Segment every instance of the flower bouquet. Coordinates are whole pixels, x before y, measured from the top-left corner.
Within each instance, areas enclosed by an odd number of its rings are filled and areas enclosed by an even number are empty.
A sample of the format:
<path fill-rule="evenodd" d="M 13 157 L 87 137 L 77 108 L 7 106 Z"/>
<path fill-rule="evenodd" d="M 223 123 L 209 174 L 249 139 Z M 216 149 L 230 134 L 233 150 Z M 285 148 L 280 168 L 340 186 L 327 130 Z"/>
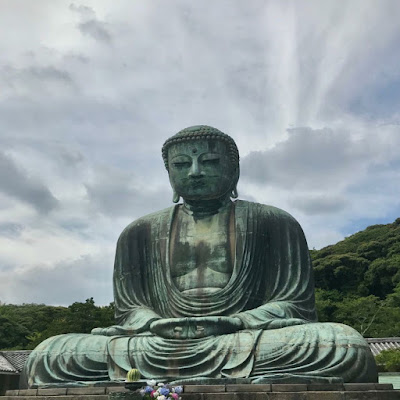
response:
<path fill-rule="evenodd" d="M 183 390 L 182 386 L 172 386 L 168 384 L 160 383 L 156 384 L 156 380 L 147 381 L 147 386 L 139 390 L 139 392 L 144 400 L 181 400 L 180 394 L 181 394 Z"/>

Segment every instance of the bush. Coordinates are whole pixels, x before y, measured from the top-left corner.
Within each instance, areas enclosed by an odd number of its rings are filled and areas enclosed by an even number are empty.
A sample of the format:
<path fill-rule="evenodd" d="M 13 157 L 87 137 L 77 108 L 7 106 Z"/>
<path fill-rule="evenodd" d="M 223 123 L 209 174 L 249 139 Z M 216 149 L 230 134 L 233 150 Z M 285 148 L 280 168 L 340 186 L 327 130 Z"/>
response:
<path fill-rule="evenodd" d="M 383 367 L 386 372 L 400 372 L 400 349 L 393 349 L 389 350 L 385 350 L 376 356 L 376 361 L 378 365 L 382 365 Z"/>

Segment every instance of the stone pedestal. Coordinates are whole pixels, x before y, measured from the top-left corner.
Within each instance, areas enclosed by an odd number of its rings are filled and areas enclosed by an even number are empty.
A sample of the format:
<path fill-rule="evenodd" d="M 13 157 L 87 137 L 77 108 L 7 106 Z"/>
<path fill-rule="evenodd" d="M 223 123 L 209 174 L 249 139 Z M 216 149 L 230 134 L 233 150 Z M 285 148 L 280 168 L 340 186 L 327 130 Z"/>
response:
<path fill-rule="evenodd" d="M 187 385 L 183 386 L 182 400 L 400 400 L 400 390 L 394 390 L 392 384 L 371 384 L 328 384 L 324 385 L 318 384 L 264 384 L 260 385 L 244 384 Z M 140 394 L 126 389 L 122 383 L 118 386 L 101 387 L 57 388 L 41 389 L 7 390 L 4 396 L 0 396 L 0 400 L 141 400 Z"/>

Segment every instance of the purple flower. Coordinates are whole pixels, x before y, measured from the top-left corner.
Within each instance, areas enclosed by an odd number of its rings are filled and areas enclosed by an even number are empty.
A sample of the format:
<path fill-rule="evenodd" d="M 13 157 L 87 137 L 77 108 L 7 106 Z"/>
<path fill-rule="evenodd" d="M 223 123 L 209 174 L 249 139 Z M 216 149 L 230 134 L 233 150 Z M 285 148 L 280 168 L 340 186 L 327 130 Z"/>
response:
<path fill-rule="evenodd" d="M 153 390 L 153 388 L 149 386 L 146 386 L 144 390 L 146 394 L 147 393 L 151 393 Z"/>
<path fill-rule="evenodd" d="M 165 387 L 161 387 L 159 390 L 160 394 L 166 396 L 168 396 L 170 392 L 170 390 L 169 389 Z"/>
<path fill-rule="evenodd" d="M 184 391 L 183 390 L 182 386 L 176 386 L 174 389 L 175 393 L 180 394 Z"/>

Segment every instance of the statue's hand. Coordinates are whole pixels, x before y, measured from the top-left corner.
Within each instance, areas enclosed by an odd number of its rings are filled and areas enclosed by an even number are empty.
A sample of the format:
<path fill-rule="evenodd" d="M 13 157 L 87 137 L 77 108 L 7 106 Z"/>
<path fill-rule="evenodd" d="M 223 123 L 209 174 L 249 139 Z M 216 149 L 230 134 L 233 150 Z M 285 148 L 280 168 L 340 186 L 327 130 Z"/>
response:
<path fill-rule="evenodd" d="M 193 339 L 223 334 L 232 333 L 242 328 L 242 322 L 239 318 L 233 317 L 211 316 L 209 317 L 194 317 L 180 318 L 162 319 L 152 322 L 150 326 L 150 331 L 155 334 L 162 337 L 172 339 Z"/>
<path fill-rule="evenodd" d="M 91 334 L 95 335 L 110 336 L 116 336 L 120 335 L 129 336 L 134 336 L 137 332 L 131 328 L 117 325 L 114 325 L 109 327 L 103 328 L 96 328 L 92 329 Z"/>
<path fill-rule="evenodd" d="M 301 319 L 295 318 L 289 318 L 287 319 L 278 319 L 270 321 L 266 329 L 277 329 L 290 326 L 306 324 L 308 322 L 306 321 Z"/>

